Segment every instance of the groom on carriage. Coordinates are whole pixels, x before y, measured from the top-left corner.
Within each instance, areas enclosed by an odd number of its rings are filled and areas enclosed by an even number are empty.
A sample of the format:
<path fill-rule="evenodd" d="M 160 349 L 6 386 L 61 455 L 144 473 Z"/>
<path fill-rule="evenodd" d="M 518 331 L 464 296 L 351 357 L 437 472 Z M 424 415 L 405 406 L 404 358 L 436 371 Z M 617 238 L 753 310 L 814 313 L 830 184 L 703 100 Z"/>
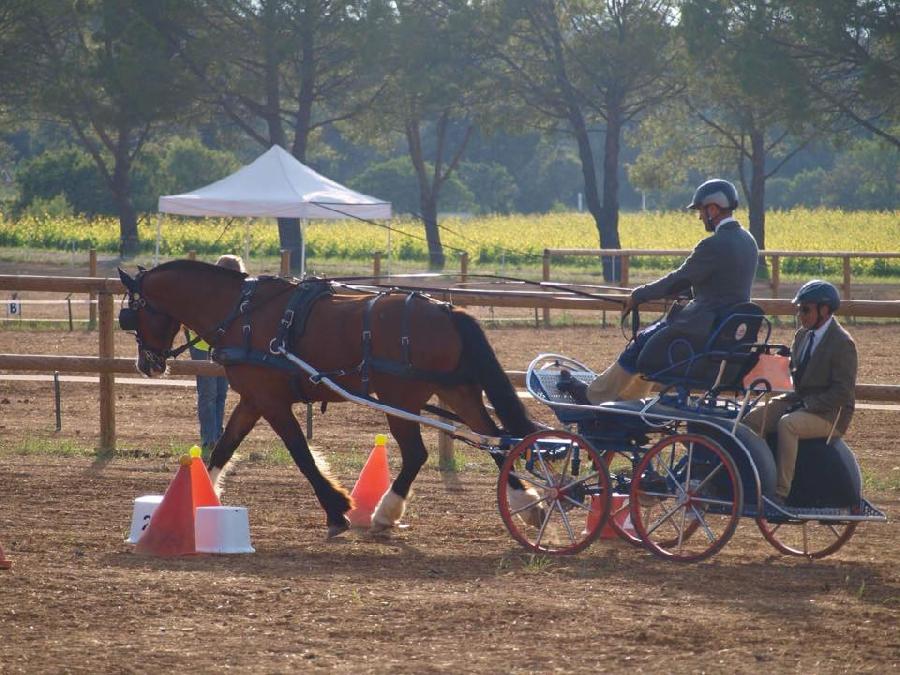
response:
<path fill-rule="evenodd" d="M 670 354 L 676 341 L 689 344 L 693 354 L 699 350 L 719 322 L 736 306 L 749 301 L 758 258 L 758 250 L 754 238 L 732 216 L 739 203 L 735 185 L 723 179 L 713 179 L 705 182 L 697 188 L 687 209 L 696 210 L 710 236 L 700 241 L 678 269 L 651 283 L 635 288 L 624 303 L 623 316 L 641 303 L 673 296 L 689 288 L 694 298 L 685 305 L 675 305 L 664 318 L 638 332 L 615 362 L 587 386 L 564 373 L 557 388 L 571 393 L 577 402 L 585 404 L 599 404 L 607 401 L 636 399 L 648 395 L 652 383 L 643 377 L 666 369 L 670 364 Z"/>

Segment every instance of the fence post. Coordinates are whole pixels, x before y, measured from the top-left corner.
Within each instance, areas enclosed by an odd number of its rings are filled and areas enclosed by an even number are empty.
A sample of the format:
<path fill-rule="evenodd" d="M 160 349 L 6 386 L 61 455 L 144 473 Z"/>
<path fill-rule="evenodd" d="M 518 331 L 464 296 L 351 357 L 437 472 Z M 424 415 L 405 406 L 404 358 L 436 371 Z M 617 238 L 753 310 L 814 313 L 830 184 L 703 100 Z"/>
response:
<path fill-rule="evenodd" d="M 116 441 L 114 376 L 113 372 L 100 372 L 99 377 L 100 430 L 100 450 L 104 452 L 115 450 Z M 104 358 L 113 358 L 115 354 L 114 350 L 113 295 L 105 291 L 99 293 L 98 299 L 99 311 L 99 357 Z"/>
<path fill-rule="evenodd" d="M 280 276 L 285 277 L 290 277 L 290 265 L 291 249 L 282 249 L 280 252 Z"/>
<path fill-rule="evenodd" d="M 460 277 L 461 283 L 466 283 L 467 279 L 468 269 L 468 253 L 463 251 L 460 255 Z"/>
<path fill-rule="evenodd" d="M 88 329 L 92 330 L 96 328 L 97 316 L 97 309 L 95 304 L 96 296 L 93 292 L 88 294 L 89 304 L 89 316 Z M 95 248 L 91 248 L 89 251 L 89 277 L 97 277 L 97 253 Z"/>
<path fill-rule="evenodd" d="M 373 253 L 373 277 L 377 280 L 381 275 L 382 251 L 377 251 Z"/>
<path fill-rule="evenodd" d="M 543 267 L 542 278 L 545 283 L 550 281 L 550 249 L 544 249 L 543 256 Z M 549 307 L 544 307 L 543 312 L 543 323 L 545 327 L 550 327 L 550 311 Z"/>
<path fill-rule="evenodd" d="M 780 281 L 780 255 L 773 255 L 771 265 L 771 288 L 774 299 L 778 297 Z"/>
<path fill-rule="evenodd" d="M 620 258 L 621 258 L 621 279 L 620 283 L 622 287 L 629 287 L 629 275 L 630 259 L 630 255 L 626 254 L 622 254 Z"/>
<path fill-rule="evenodd" d="M 851 300 L 851 275 L 850 256 L 848 255 L 843 256 L 843 287 L 844 299 Z"/>
<path fill-rule="evenodd" d="M 191 260 L 196 260 L 197 254 L 198 253 L 194 250 L 189 250 L 188 253 L 188 259 Z"/>

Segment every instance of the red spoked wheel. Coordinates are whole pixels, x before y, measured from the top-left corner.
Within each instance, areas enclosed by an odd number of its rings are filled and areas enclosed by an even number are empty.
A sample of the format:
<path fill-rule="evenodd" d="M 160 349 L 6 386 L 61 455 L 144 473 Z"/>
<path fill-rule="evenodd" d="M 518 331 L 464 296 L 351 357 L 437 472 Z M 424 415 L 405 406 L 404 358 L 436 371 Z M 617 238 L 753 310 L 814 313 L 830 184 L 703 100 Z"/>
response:
<path fill-rule="evenodd" d="M 677 434 L 663 438 L 648 451 L 636 468 L 631 491 L 631 515 L 635 528 L 645 547 L 660 558 L 682 562 L 694 562 L 710 557 L 721 549 L 733 535 L 743 508 L 742 484 L 734 461 L 717 443 L 707 437 L 691 434 Z"/>
<path fill-rule="evenodd" d="M 755 520 L 763 536 L 775 549 L 786 555 L 799 556 L 815 559 L 823 558 L 836 552 L 852 537 L 859 523 L 855 521 L 845 522 L 787 520 L 783 522 L 769 522 L 763 515 Z"/>
<path fill-rule="evenodd" d="M 563 431 L 546 430 L 531 434 L 512 448 L 502 465 L 498 482 L 498 505 L 505 526 L 514 539 L 531 552 L 546 554 L 575 554 L 590 545 L 597 537 L 608 518 L 610 501 L 608 468 L 598 453 L 579 436 Z M 519 489 L 510 483 L 519 484 L 523 489 Z"/>
<path fill-rule="evenodd" d="M 641 547 L 643 543 L 632 523 L 630 509 L 630 487 L 634 470 L 634 464 L 631 453 L 615 451 L 606 451 L 602 456 L 609 469 L 612 495 L 608 523 L 619 538 L 635 546 Z"/>

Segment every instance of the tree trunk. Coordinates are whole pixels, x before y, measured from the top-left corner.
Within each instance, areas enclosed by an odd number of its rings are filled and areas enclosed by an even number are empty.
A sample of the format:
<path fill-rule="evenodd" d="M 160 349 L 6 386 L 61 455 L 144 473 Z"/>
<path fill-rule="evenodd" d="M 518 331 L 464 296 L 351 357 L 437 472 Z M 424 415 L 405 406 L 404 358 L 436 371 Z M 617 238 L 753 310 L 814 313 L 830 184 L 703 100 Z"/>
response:
<path fill-rule="evenodd" d="M 597 186 L 597 179 L 593 154 L 585 122 L 579 109 L 574 108 L 570 110 L 570 122 L 578 148 L 583 178 L 585 199 L 585 204 L 595 221 L 595 225 L 598 231 L 600 246 L 604 248 L 604 235 L 601 227 L 602 217 L 601 203 Z M 613 271 L 608 265 L 608 259 L 601 258 L 602 268 L 604 279 L 609 280 Z"/>
<path fill-rule="evenodd" d="M 134 257 L 138 253 L 139 241 L 137 226 L 137 214 L 133 202 L 131 192 L 131 162 L 126 142 L 120 141 L 115 154 L 115 162 L 110 187 L 119 218 L 120 228 L 120 256 L 124 258 Z"/>
<path fill-rule="evenodd" d="M 429 254 L 429 271 L 443 271 L 445 264 L 445 258 L 440 237 L 440 231 L 438 226 L 437 207 L 437 201 L 432 195 L 423 195 L 421 199 L 422 219 L 424 223 Z"/>
<path fill-rule="evenodd" d="M 263 5 L 264 17 L 264 32 L 267 38 L 264 45 L 265 63 L 264 83 L 265 91 L 265 105 L 264 118 L 267 126 L 269 143 L 287 149 L 287 139 L 281 116 L 280 85 L 280 66 L 282 57 L 279 53 L 279 48 L 277 36 L 279 18 L 276 11 L 276 3 L 268 2 Z M 290 251 L 290 271 L 297 274 L 301 272 L 302 237 L 299 218 L 277 218 L 280 249 Z M 296 154 L 296 139 L 294 146 L 294 156 L 304 162 L 305 152 L 305 135 L 302 139 L 304 144 L 301 150 L 301 155 Z"/>
<path fill-rule="evenodd" d="M 755 239 L 759 250 L 765 250 L 765 175 L 766 155 L 763 131 L 752 130 L 750 134 L 751 146 L 751 174 L 749 200 L 749 230 Z"/>
<path fill-rule="evenodd" d="M 438 225 L 437 212 L 438 197 L 440 189 L 439 179 L 435 176 L 435 184 L 431 185 L 425 163 L 418 120 L 411 119 L 406 121 L 405 128 L 409 153 L 417 178 L 422 221 L 424 225 L 429 256 L 429 269 L 433 271 L 440 271 L 444 269 L 445 261 Z"/>
<path fill-rule="evenodd" d="M 603 198 L 600 220 L 598 224 L 603 248 L 621 249 L 618 230 L 619 208 L 618 196 L 619 186 L 618 172 L 622 126 L 620 111 L 615 103 L 609 102 L 607 109 L 607 124 L 604 149 Z M 621 280 L 621 258 L 616 257 L 604 261 L 604 278 L 608 280 Z M 605 274 L 607 267 L 613 267 L 613 272 L 609 275 Z"/>

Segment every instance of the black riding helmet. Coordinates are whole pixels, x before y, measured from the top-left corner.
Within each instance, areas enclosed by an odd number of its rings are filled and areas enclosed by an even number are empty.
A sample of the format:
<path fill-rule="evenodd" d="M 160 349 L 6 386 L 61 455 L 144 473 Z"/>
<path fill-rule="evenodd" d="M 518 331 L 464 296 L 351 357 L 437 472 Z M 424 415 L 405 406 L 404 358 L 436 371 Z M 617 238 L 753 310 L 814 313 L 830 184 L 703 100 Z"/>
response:
<path fill-rule="evenodd" d="M 818 305 L 823 304 L 828 305 L 833 314 L 840 307 L 840 295 L 838 290 L 832 283 L 822 280 L 815 279 L 805 283 L 798 291 L 792 302 L 794 304 L 809 303 Z"/>
<path fill-rule="evenodd" d="M 722 179 L 711 179 L 703 183 L 696 189 L 691 202 L 686 208 L 691 209 L 699 209 L 710 204 L 714 204 L 722 209 L 733 210 L 737 208 L 738 204 L 738 195 L 735 186 L 729 181 Z"/>

